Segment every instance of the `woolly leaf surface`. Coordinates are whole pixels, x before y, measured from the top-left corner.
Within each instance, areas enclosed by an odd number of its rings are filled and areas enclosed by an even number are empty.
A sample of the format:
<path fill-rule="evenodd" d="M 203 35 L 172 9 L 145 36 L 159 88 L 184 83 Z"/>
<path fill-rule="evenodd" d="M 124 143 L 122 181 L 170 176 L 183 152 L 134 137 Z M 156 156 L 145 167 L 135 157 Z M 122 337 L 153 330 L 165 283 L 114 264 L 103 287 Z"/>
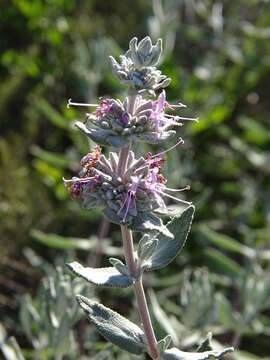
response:
<path fill-rule="evenodd" d="M 79 304 L 84 311 L 87 316 L 90 323 L 94 324 L 99 332 L 105 339 L 118 346 L 122 349 L 134 354 L 140 355 L 145 350 L 145 345 L 143 341 L 144 334 L 142 330 L 138 326 L 122 316 L 116 312 L 110 309 L 99 303 L 90 300 L 83 296 L 79 295 L 76 297 Z"/>
<path fill-rule="evenodd" d="M 124 275 L 120 273 L 117 269 L 113 267 L 103 268 L 92 268 L 83 266 L 77 262 L 73 262 L 67 265 L 72 272 L 78 276 L 82 278 L 95 285 L 105 286 L 110 287 L 120 287 L 124 288 L 132 285 L 132 278 L 128 275 Z"/>

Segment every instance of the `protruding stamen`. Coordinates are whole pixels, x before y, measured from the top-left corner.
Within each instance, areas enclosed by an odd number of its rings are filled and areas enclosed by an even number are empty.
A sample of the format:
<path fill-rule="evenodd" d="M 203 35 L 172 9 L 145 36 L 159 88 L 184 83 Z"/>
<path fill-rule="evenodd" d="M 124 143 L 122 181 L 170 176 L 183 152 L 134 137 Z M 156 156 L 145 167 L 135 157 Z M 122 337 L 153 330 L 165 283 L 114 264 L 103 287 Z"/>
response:
<path fill-rule="evenodd" d="M 97 107 L 98 105 L 98 104 L 82 103 L 78 103 L 72 102 L 72 99 L 69 99 L 68 101 L 67 108 L 70 108 L 70 106 L 75 106 L 90 107 Z"/>
<path fill-rule="evenodd" d="M 188 202 L 184 200 L 177 198 L 162 191 L 157 190 L 157 192 L 158 192 L 164 196 L 172 199 L 179 202 L 183 203 L 187 205 L 191 205 L 192 203 L 193 202 Z"/>
<path fill-rule="evenodd" d="M 157 154 L 151 156 L 153 157 L 150 158 L 154 158 L 164 154 L 172 150 L 179 145 L 180 145 L 184 144 L 184 140 L 181 138 L 180 137 L 178 142 L 168 149 Z"/>
<path fill-rule="evenodd" d="M 184 104 L 179 102 L 178 104 L 169 104 L 168 108 L 184 108 L 188 107 Z"/>
<path fill-rule="evenodd" d="M 188 185 L 184 188 L 179 189 L 175 189 L 166 187 L 165 189 L 166 191 L 177 192 L 189 191 L 190 189 L 190 185 Z"/>
<path fill-rule="evenodd" d="M 194 118 L 184 117 L 177 116 L 173 117 L 177 120 L 191 121 L 198 122 L 199 122 L 199 118 L 197 117 L 198 118 Z"/>
<path fill-rule="evenodd" d="M 63 177 L 64 184 L 65 183 L 69 183 L 80 182 L 80 183 L 89 181 L 95 179 L 95 176 L 92 177 L 82 178 L 75 177 L 71 179 L 66 179 Z"/>
<path fill-rule="evenodd" d="M 176 121 L 180 120 L 179 119 L 179 117 L 171 115 L 166 114 L 165 113 L 164 118 L 166 118 L 166 120 L 168 120 L 170 125 L 179 126 L 183 126 L 184 124 Z M 172 120 L 177 120 L 175 121 Z"/>

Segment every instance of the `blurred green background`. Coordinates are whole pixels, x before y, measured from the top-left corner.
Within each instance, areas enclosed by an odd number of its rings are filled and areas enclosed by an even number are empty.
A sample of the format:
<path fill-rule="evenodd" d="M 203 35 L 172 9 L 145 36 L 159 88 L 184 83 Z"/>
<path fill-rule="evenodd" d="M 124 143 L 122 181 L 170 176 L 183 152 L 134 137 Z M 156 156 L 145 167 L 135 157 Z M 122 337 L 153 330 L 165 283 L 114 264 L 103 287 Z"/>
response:
<path fill-rule="evenodd" d="M 80 158 L 89 150 L 89 142 L 73 128 L 74 120 L 84 119 L 83 111 L 66 108 L 67 99 L 95 102 L 99 96 L 123 97 L 124 89 L 111 74 L 108 64 L 108 55 L 117 56 L 127 49 L 129 41 L 134 35 L 141 39 L 148 34 L 155 40 L 162 36 L 165 51 L 161 68 L 173 80 L 167 91 L 169 102 L 181 101 L 189 106 L 185 114 L 201 117 L 199 124 L 187 124 L 180 131 L 186 145 L 169 155 L 167 171 L 170 185 L 179 187 L 189 183 L 192 189 L 185 197 L 196 205 L 196 215 L 188 243 L 180 257 L 166 269 L 146 276 L 146 287 L 155 289 L 149 293 L 152 313 L 159 338 L 166 333 L 174 333 L 174 343 L 190 350 L 212 328 L 218 343 L 231 344 L 239 348 L 233 359 L 270 359 L 270 132 L 269 128 L 270 50 L 270 4 L 268 0 L 174 0 L 134 1 L 16 0 L 10 1 L 0 0 L 0 244 L 1 248 L 0 273 L 1 342 L 10 336 L 15 336 L 24 356 L 30 359 L 76 359 L 84 356 L 92 360 L 100 350 L 106 358 L 126 359 L 126 355 L 113 348 L 114 356 L 103 340 L 93 333 L 83 336 L 87 327 L 83 320 L 75 320 L 73 348 L 66 355 L 62 345 L 59 357 L 55 356 L 52 349 L 58 346 L 49 339 L 42 341 L 49 329 L 41 330 L 36 326 L 46 291 L 46 279 L 53 279 L 57 284 L 68 272 L 56 276 L 55 267 L 70 258 L 107 264 L 107 255 L 118 254 L 121 243 L 118 228 L 111 225 L 102 250 L 95 237 L 102 221 L 99 211 L 84 211 L 70 197 L 63 185 L 62 177 L 70 177 L 78 171 Z M 93 294 L 127 315 L 132 305 L 132 292 L 103 291 Z M 7 339 L 7 346 L 14 349 L 14 343 Z M 138 321 L 136 312 L 128 315 Z M 55 324 L 49 325 L 59 330 Z"/>

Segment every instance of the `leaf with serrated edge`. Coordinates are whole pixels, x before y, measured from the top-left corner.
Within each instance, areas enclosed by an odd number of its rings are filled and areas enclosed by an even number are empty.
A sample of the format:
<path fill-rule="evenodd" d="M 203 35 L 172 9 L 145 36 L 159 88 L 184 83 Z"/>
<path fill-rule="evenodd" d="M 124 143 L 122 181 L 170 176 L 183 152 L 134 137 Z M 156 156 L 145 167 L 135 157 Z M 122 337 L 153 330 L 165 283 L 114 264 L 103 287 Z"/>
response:
<path fill-rule="evenodd" d="M 113 267 L 103 268 L 96 268 L 84 267 L 77 262 L 71 262 L 73 263 L 67 264 L 68 268 L 75 274 L 80 277 L 95 285 L 113 287 L 120 287 L 124 288 L 132 285 L 132 279 L 130 276 L 121 274 L 118 270 Z"/>
<path fill-rule="evenodd" d="M 144 335 L 143 331 L 136 325 L 116 312 L 110 309 L 99 303 L 92 301 L 81 295 L 77 295 L 76 298 L 79 304 L 84 311 L 87 316 L 90 323 L 94 324 L 99 332 L 105 339 L 118 346 L 122 349 L 134 354 L 138 355 L 142 353 L 146 350 L 145 345 L 143 341 Z"/>
<path fill-rule="evenodd" d="M 179 350 L 176 348 L 172 348 L 168 350 L 166 350 L 163 354 L 163 359 L 166 360 L 197 360 L 216 359 L 220 359 L 225 355 L 234 351 L 234 349 L 232 348 L 227 348 L 220 351 L 208 351 L 200 353 L 183 352 Z"/>
<path fill-rule="evenodd" d="M 195 209 L 194 206 L 190 206 L 184 210 L 180 216 L 175 216 L 166 226 L 170 232 L 174 235 L 174 239 L 169 239 L 161 234 L 157 236 L 158 240 L 158 244 L 156 249 L 153 255 L 146 266 L 146 270 L 155 270 L 166 266 L 176 257 L 183 247 L 186 241 L 192 222 Z"/>

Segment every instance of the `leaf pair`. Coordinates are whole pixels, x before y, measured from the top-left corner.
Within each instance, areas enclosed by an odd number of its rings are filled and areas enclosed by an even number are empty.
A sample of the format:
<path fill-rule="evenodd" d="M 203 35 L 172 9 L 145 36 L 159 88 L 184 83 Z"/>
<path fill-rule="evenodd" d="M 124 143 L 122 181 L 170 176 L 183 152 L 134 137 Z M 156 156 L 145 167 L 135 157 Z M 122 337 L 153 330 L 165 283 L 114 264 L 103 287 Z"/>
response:
<path fill-rule="evenodd" d="M 168 240 L 167 236 L 159 234 L 158 236 L 150 240 L 144 237 L 140 242 L 141 246 L 138 247 L 139 254 L 144 257 L 145 261 L 143 266 L 146 271 L 155 270 L 167 266 L 179 253 L 182 249 L 186 241 L 191 225 L 194 213 L 194 207 L 190 206 L 180 215 L 174 217 L 167 225 L 168 230 L 174 235 L 174 239 Z M 126 273 L 114 264 L 115 267 L 104 268 L 94 269 L 96 268 L 84 267 L 75 261 L 67 265 L 72 272 L 93 284 L 101 286 L 116 287 L 124 288 L 132 285 L 133 281 L 130 275 Z"/>

